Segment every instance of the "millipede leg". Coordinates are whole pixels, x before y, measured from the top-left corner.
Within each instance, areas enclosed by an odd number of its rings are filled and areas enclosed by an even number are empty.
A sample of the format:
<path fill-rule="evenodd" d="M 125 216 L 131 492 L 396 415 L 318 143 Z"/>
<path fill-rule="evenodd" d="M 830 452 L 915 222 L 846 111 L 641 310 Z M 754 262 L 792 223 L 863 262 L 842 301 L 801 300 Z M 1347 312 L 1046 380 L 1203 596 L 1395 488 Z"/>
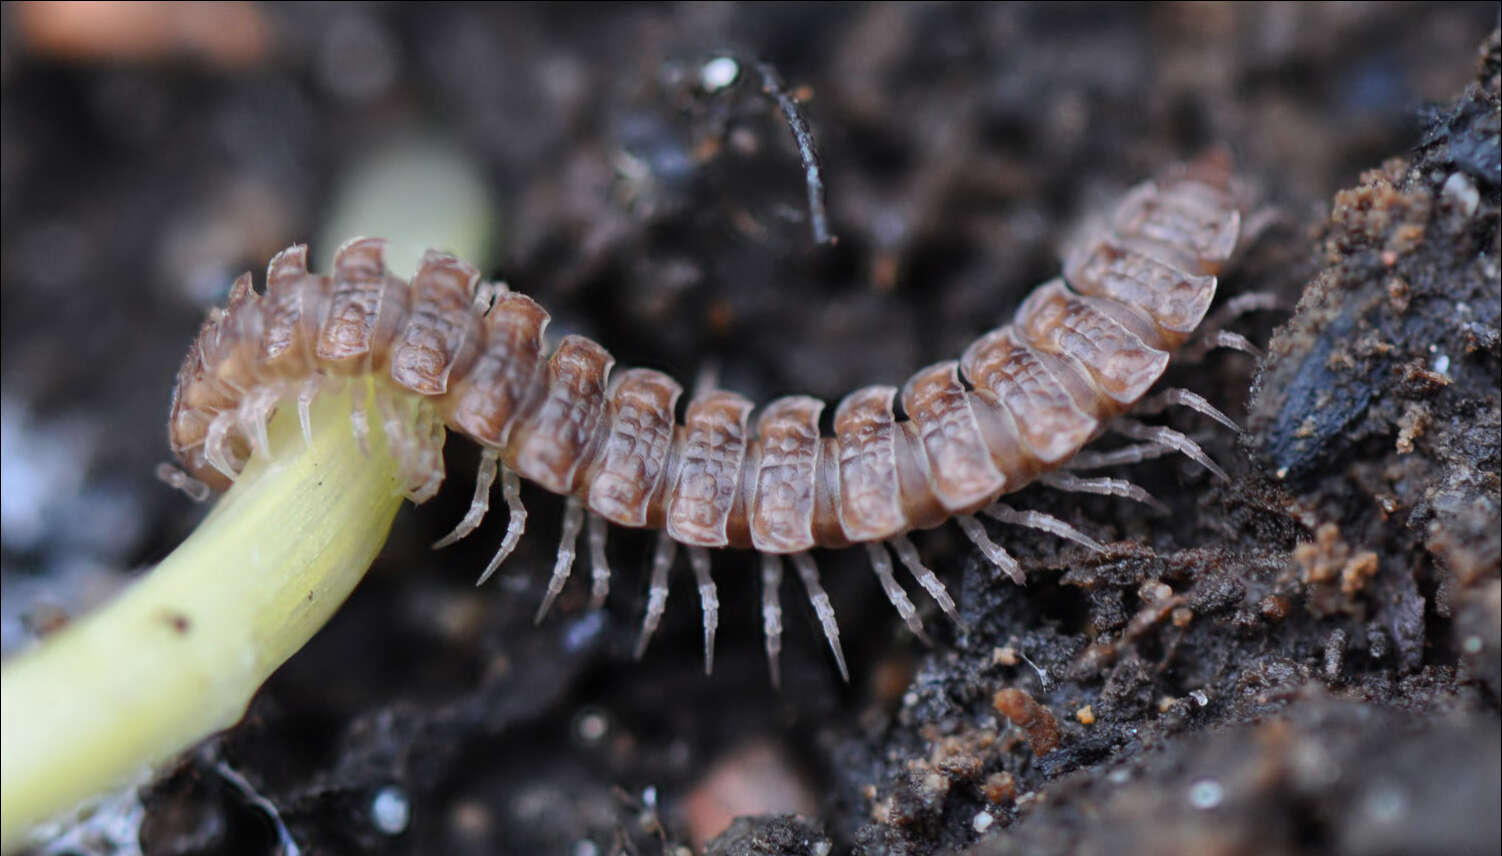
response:
<path fill-rule="evenodd" d="M 1113 425 L 1113 430 L 1132 439 L 1142 440 L 1177 451 L 1195 461 L 1223 481 L 1229 481 L 1228 475 L 1207 456 L 1199 445 L 1183 434 L 1165 426 L 1146 424 L 1126 419 L 1118 419 Z"/>
<path fill-rule="evenodd" d="M 1244 336 L 1224 329 L 1229 323 L 1246 314 L 1258 311 L 1290 311 L 1288 304 L 1279 296 L 1265 292 L 1253 292 L 1239 295 L 1229 300 L 1211 316 L 1202 323 L 1199 334 L 1181 352 L 1180 358 L 1192 362 L 1202 360 L 1208 352 L 1217 348 L 1225 348 L 1244 352 L 1260 359 L 1264 352 Z"/>
<path fill-rule="evenodd" d="M 762 573 L 762 612 L 765 649 L 768 658 L 771 680 L 774 688 L 780 688 L 780 659 L 782 624 L 782 615 L 779 592 L 782 575 L 782 560 L 778 554 L 761 553 Z"/>
<path fill-rule="evenodd" d="M 429 458 L 429 466 L 424 469 L 426 476 L 418 487 L 408 492 L 407 497 L 415 504 L 423 504 L 435 496 L 441 487 L 444 477 L 441 460 L 435 463 Z"/>
<path fill-rule="evenodd" d="M 301 432 L 305 441 L 305 446 L 312 446 L 312 429 L 311 406 L 320 391 L 322 386 L 321 377 L 315 374 L 310 376 L 300 385 L 297 396 L 297 408 Z"/>
<path fill-rule="evenodd" d="M 648 595 L 648 602 L 642 629 L 634 654 L 635 659 L 640 659 L 644 654 L 648 644 L 658 625 L 664 612 L 669 589 L 669 572 L 676 554 L 676 543 L 664 532 L 660 532 L 654 550 Z"/>
<path fill-rule="evenodd" d="M 1088 470 L 1137 463 L 1158 458 L 1171 453 L 1173 449 L 1157 443 L 1144 443 L 1101 452 L 1090 450 L 1084 450 L 1079 452 L 1060 467 L 1065 470 Z"/>
<path fill-rule="evenodd" d="M 1202 334 L 1181 352 L 1183 360 L 1192 363 L 1200 362 L 1210 351 L 1218 349 L 1235 350 L 1259 359 L 1263 356 L 1263 351 L 1243 335 L 1232 331 L 1216 329 Z"/>
<path fill-rule="evenodd" d="M 1201 325 L 1202 330 L 1208 332 L 1218 331 L 1237 318 L 1256 311 L 1291 311 L 1292 307 L 1282 297 L 1269 292 L 1249 292 L 1230 298 Z"/>
<path fill-rule="evenodd" d="M 962 624 L 954 602 L 943 583 L 932 570 L 923 565 L 916 548 L 906 536 L 899 535 L 888 539 L 888 543 L 904 566 L 920 585 L 950 618 L 957 624 Z"/>
<path fill-rule="evenodd" d="M 419 427 L 416 435 L 419 445 L 419 473 L 424 479 L 410 495 L 414 503 L 421 504 L 435 496 L 443 483 L 446 474 L 442 451 L 446 436 L 446 431 L 434 408 L 425 402 L 419 405 Z"/>
<path fill-rule="evenodd" d="M 847 684 L 850 678 L 839 640 L 839 631 L 830 599 L 820 583 L 816 564 L 807 552 L 791 554 L 791 559 L 807 591 L 810 602 L 814 609 L 836 661 L 840 674 Z"/>
<path fill-rule="evenodd" d="M 203 482 L 193 478 L 173 465 L 166 463 L 158 464 L 155 473 L 157 478 L 170 486 L 183 492 L 194 502 L 203 502 L 210 496 L 212 492 L 208 485 Z"/>
<path fill-rule="evenodd" d="M 975 517 L 968 515 L 957 515 L 956 521 L 964 533 L 989 560 L 1019 585 L 1026 585 L 1025 576 L 1016 560 L 1003 548 L 990 539 L 983 526 Z"/>
<path fill-rule="evenodd" d="M 576 497 L 570 496 L 566 500 L 559 545 L 555 565 L 542 602 L 534 617 L 534 623 L 540 623 L 557 597 L 563 590 L 571 574 L 576 554 L 577 537 L 583 524 L 584 512 L 582 504 Z"/>
<path fill-rule="evenodd" d="M 700 597 L 704 632 L 705 675 L 713 674 L 714 645 L 718 622 L 719 605 L 716 587 L 711 575 L 711 562 L 709 552 L 702 547 L 690 546 L 687 550 L 691 566 L 695 575 Z"/>
<path fill-rule="evenodd" d="M 1107 477 L 1091 478 L 1082 478 L 1066 472 L 1045 473 L 1038 478 L 1039 482 L 1051 488 L 1063 491 L 1122 497 L 1145 504 L 1161 513 L 1167 513 L 1168 509 L 1143 488 L 1127 480 Z"/>
<path fill-rule="evenodd" d="M 450 545 L 472 533 L 480 524 L 488 511 L 490 490 L 496 477 L 500 451 L 487 447 L 483 450 L 477 474 L 474 494 L 470 507 L 459 523 L 451 533 L 433 544 L 432 549 L 439 549 Z"/>
<path fill-rule="evenodd" d="M 387 394 L 378 386 L 374 392 L 377 407 L 380 412 L 388 449 L 397 457 L 399 465 L 398 475 L 402 482 L 408 498 L 413 498 L 410 486 L 415 479 L 418 462 L 418 445 L 417 438 L 401 415 L 399 405 L 392 395 Z"/>
<path fill-rule="evenodd" d="M 204 442 L 204 457 L 208 463 L 232 481 L 237 478 L 237 468 L 229 452 L 230 432 L 235 423 L 235 412 L 225 411 L 217 414 L 211 422 L 207 431 Z"/>
<path fill-rule="evenodd" d="M 692 392 L 692 398 L 698 399 L 706 396 L 719 388 L 720 367 L 717 360 L 710 359 L 700 364 L 695 376 Z"/>
<path fill-rule="evenodd" d="M 926 634 L 915 607 L 893 575 L 893 568 L 885 546 L 880 542 L 866 542 L 866 547 L 871 564 L 883 590 L 891 603 L 912 633 L 927 644 L 932 644 Z"/>
<path fill-rule="evenodd" d="M 603 608 L 609 593 L 611 572 L 608 563 L 606 549 L 607 523 L 605 519 L 591 513 L 588 517 L 588 540 L 591 559 L 592 588 L 589 608 L 595 610 Z"/>
<path fill-rule="evenodd" d="M 353 434 L 359 448 L 363 454 L 369 456 L 369 426 L 366 397 L 364 386 L 357 379 L 352 379 L 349 383 L 351 394 L 351 423 Z"/>
<path fill-rule="evenodd" d="M 1170 406 L 1183 406 L 1196 411 L 1216 421 L 1240 435 L 1243 431 L 1236 423 L 1201 396 L 1189 390 L 1180 388 L 1170 388 L 1141 401 L 1133 409 L 1133 413 L 1150 414 L 1158 413 Z"/>
<path fill-rule="evenodd" d="M 502 562 L 514 551 L 525 529 L 527 513 L 520 499 L 520 479 L 514 472 L 501 467 L 503 493 L 508 509 L 507 531 L 497 552 L 476 583 L 477 586 L 483 584 L 499 567 Z"/>
<path fill-rule="evenodd" d="M 237 417 L 242 433 L 252 440 L 252 454 L 259 452 L 269 459 L 273 457 L 270 447 L 267 426 L 271 413 L 279 400 L 283 391 L 279 384 L 266 384 L 255 389 L 243 399 L 237 412 Z"/>
<path fill-rule="evenodd" d="M 1018 510 L 999 502 L 983 510 L 984 514 L 1000 522 L 1036 529 L 1076 542 L 1097 553 L 1107 552 L 1105 547 L 1095 540 L 1059 518 L 1034 510 Z"/>

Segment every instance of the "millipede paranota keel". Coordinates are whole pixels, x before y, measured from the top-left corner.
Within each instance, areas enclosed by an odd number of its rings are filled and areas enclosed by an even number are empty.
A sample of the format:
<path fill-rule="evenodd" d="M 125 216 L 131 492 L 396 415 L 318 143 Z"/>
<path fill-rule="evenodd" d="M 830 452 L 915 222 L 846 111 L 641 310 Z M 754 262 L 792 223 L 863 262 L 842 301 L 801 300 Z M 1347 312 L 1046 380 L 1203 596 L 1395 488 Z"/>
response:
<path fill-rule="evenodd" d="M 1057 518 L 996 501 L 1036 480 L 1056 488 L 1153 501 L 1141 488 L 1123 480 L 1073 476 L 1070 471 L 1127 463 L 1177 450 L 1222 475 L 1194 442 L 1176 430 L 1127 419 L 1204 316 L 1216 292 L 1216 276 L 1237 245 L 1242 221 L 1227 154 L 1215 152 L 1128 192 L 1101 233 L 1071 253 L 1062 276 L 1035 289 L 1008 323 L 982 335 L 959 358 L 921 368 L 902 388 L 875 385 L 851 392 L 834 408 L 834 436 L 820 436 L 821 401 L 801 395 L 775 399 L 752 420 L 753 402 L 730 391 L 706 389 L 695 392 L 681 425 L 674 416 L 682 386 L 662 372 L 638 368 L 612 372 L 613 356 L 588 338 L 570 335 L 544 354 L 547 313 L 530 298 L 481 279 L 477 269 L 449 255 L 429 251 L 410 282 L 387 273 L 380 239 L 352 239 L 337 251 L 331 276 L 309 273 L 305 246 L 291 246 L 270 261 L 264 295 L 253 291 L 249 273 L 235 280 L 227 307 L 210 312 L 178 375 L 169 422 L 170 444 L 191 477 L 176 476 L 182 487 L 225 489 L 253 453 L 268 454 L 266 422 L 279 403 L 294 399 L 307 435 L 310 403 L 320 393 L 373 377 L 379 417 L 399 456 L 410 499 L 420 503 L 434 495 L 442 481 L 444 429 L 467 436 L 483 448 L 473 504 L 443 546 L 471 533 L 483 519 L 498 470 L 509 515 L 506 534 L 482 581 L 513 551 L 525 527 L 520 478 L 567 497 L 557 561 L 538 618 L 563 589 L 586 521 L 596 607 L 607 595 L 606 524 L 659 530 L 639 655 L 662 617 L 676 548 L 686 546 L 701 598 L 708 669 L 719 615 L 708 549 L 751 548 L 761 554 L 766 652 L 776 681 L 781 625 L 778 591 L 786 557 L 805 587 L 843 675 L 846 671 L 833 610 L 808 550 L 863 544 L 886 595 L 914 633 L 923 633 L 915 608 L 894 577 L 889 550 L 951 617 L 955 604 L 904 533 L 954 519 L 993 563 L 1020 583 L 1020 565 L 989 537 L 975 514 L 1045 531 L 1099 550 L 1101 545 Z M 1108 428 L 1141 442 L 1108 452 L 1080 451 Z M 1170 389 L 1155 401 L 1189 406 L 1230 424 L 1198 395 Z M 369 429 L 364 395 L 356 395 L 351 423 L 362 443 Z"/>

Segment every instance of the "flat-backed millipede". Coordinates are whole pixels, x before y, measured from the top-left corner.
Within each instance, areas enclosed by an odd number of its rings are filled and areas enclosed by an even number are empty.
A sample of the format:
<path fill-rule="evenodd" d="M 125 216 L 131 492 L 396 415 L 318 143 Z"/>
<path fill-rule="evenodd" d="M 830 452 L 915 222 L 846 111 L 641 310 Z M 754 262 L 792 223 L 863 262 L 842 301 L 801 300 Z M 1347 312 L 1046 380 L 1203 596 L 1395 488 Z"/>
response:
<path fill-rule="evenodd" d="M 227 307 L 210 313 L 177 377 L 169 425 L 171 445 L 192 478 L 213 489 L 226 489 L 252 453 L 267 450 L 266 421 L 280 401 L 295 399 L 307 435 L 310 403 L 319 391 L 372 375 L 384 424 L 401 456 L 409 495 L 417 503 L 434 496 L 444 476 L 444 428 L 474 439 L 483 449 L 472 507 L 441 547 L 474 531 L 487 510 L 498 470 L 509 515 L 506 534 L 482 581 L 513 551 L 525 527 L 520 478 L 567 498 L 556 565 L 538 614 L 539 620 L 566 583 L 587 521 L 595 606 L 607 596 L 610 574 L 605 555 L 606 523 L 659 530 L 638 656 L 662 617 L 677 545 L 686 546 L 700 596 L 709 669 L 719 611 L 709 548 L 753 548 L 761 557 L 766 648 L 775 682 L 782 624 L 778 588 L 786 556 L 804 585 L 842 673 L 846 672 L 833 611 L 809 549 L 864 545 L 884 592 L 914 633 L 923 633 L 915 608 L 894 576 L 889 550 L 951 617 L 956 607 L 939 578 L 922 564 L 906 533 L 954 520 L 991 561 L 1021 584 L 1019 564 L 989 537 L 975 514 L 1048 532 L 1100 551 L 1101 545 L 1056 517 L 1000 504 L 998 498 L 1038 480 L 1054 488 L 1154 501 L 1142 488 L 1117 478 L 1083 478 L 1070 472 L 1179 452 L 1224 476 L 1192 440 L 1173 429 L 1123 418 L 1159 380 L 1172 355 L 1201 324 L 1241 232 L 1241 213 L 1227 155 L 1218 151 L 1130 190 L 1096 237 L 1071 251 L 1062 276 L 1033 290 L 1008 323 L 982 335 L 960 357 L 920 369 L 901 389 L 875 385 L 851 392 L 835 407 L 833 436 L 820 436 L 821 401 L 805 396 L 780 397 L 760 409 L 736 393 L 708 388 L 695 392 L 680 425 L 674 413 L 683 388 L 662 372 L 639 368 L 612 372 L 613 356 L 588 338 L 570 335 L 545 354 L 546 310 L 449 255 L 429 251 L 410 283 L 387 272 L 380 239 L 351 239 L 335 255 L 332 276 L 308 273 L 304 245 L 291 246 L 270 261 L 264 295 L 253 291 L 248 272 L 234 282 Z M 1230 422 L 1194 393 L 1171 389 L 1156 398 Z M 1109 428 L 1139 443 L 1107 452 L 1080 450 Z M 363 443 L 369 418 L 358 395 L 351 421 Z M 417 422 L 398 414 L 402 395 L 419 404 Z"/>

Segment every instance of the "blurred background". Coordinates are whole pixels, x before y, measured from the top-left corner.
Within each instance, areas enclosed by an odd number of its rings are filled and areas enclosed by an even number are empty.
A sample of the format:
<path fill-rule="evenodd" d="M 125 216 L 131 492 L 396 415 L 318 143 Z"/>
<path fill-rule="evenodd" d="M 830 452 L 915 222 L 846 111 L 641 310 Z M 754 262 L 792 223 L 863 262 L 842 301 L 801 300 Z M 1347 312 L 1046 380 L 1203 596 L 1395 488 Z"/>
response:
<path fill-rule="evenodd" d="M 171 549 L 205 512 L 152 478 L 168 451 L 164 427 L 174 372 L 206 311 L 222 302 L 232 279 L 293 242 L 308 242 L 321 269 L 337 243 L 380 222 L 397 242 L 395 266 L 431 245 L 456 248 L 554 313 L 553 334 L 587 333 L 627 364 L 667 369 L 687 385 L 706 367 L 755 400 L 801 391 L 832 400 L 861 384 L 899 382 L 918 366 L 953 356 L 1049 276 L 1071 232 L 1129 185 L 1215 143 L 1229 143 L 1247 180 L 1277 212 L 1276 240 L 1233 290 L 1268 289 L 1292 298 L 1317 265 L 1310 239 L 1334 191 L 1415 144 L 1426 105 L 1451 99 L 1475 76 L 1477 48 L 1497 23 L 1496 4 L 826 5 L 787 4 L 569 5 L 6 3 L 0 40 L 0 368 L 4 649 L 8 652 L 105 598 Z M 272 852 L 285 833 L 313 852 L 654 852 L 718 835 L 733 814 L 792 810 L 817 819 L 837 846 L 916 854 L 969 845 L 985 831 L 967 797 L 907 825 L 870 798 L 921 744 L 886 728 L 927 655 L 899 628 L 859 557 L 821 556 L 857 677 L 841 687 L 804 606 L 790 596 L 783 693 L 771 691 L 761 650 L 752 562 L 716 557 L 724 615 L 716 675 L 702 677 L 696 597 L 680 578 L 665 627 L 641 665 L 628 658 L 641 613 L 646 537 L 612 532 L 617 581 L 609 611 L 590 615 L 578 580 L 540 629 L 529 625 L 555 548 L 557 502 L 529 491 L 535 522 L 498 586 L 470 587 L 505 526 L 499 513 L 459 548 L 428 552 L 467 506 L 476 451 L 451 441 L 448 488 L 431 504 L 402 512 L 384 556 L 336 622 L 267 686 L 244 725 L 144 794 L 134 829 L 147 853 Z M 814 244 L 799 156 L 777 103 L 763 93 L 751 61 L 769 61 L 800 101 L 818 143 L 834 246 Z M 1251 363 L 1215 363 L 1217 403 L 1237 418 Z M 968 554 L 939 533 L 924 545 L 943 573 Z M 234 779 L 268 797 L 275 813 L 249 801 Z"/>

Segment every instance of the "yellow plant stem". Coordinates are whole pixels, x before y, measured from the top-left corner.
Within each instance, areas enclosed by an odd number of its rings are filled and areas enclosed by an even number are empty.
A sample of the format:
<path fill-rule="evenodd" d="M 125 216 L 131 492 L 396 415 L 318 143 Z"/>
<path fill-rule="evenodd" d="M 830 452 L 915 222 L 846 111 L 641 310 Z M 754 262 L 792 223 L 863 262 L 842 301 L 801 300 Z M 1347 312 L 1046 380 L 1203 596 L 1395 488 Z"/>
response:
<path fill-rule="evenodd" d="M 351 430 L 349 393 L 322 396 L 313 404 L 313 442 L 305 448 L 294 407 L 284 406 L 269 426 L 274 460 L 257 454 L 208 517 L 177 550 L 112 603 L 5 664 L 0 680 L 0 803 L 0 849 L 10 851 L 22 844 L 28 829 L 105 790 L 125 784 L 207 736 L 235 724 L 264 680 L 312 637 L 351 592 L 381 548 L 402 499 L 397 463 L 376 420 L 372 420 L 369 455 L 359 451 Z M 373 384 L 368 380 L 351 384 L 374 414 Z"/>

